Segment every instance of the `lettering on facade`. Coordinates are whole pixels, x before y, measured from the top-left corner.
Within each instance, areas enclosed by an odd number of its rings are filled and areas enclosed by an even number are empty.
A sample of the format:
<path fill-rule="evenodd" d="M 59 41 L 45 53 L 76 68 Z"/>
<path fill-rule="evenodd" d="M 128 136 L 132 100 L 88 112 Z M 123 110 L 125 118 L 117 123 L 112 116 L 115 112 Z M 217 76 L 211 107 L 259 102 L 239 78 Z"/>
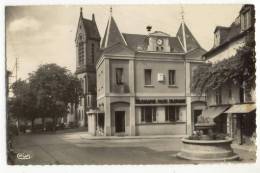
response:
<path fill-rule="evenodd" d="M 186 100 L 184 99 L 136 99 L 136 104 L 161 104 L 176 103 L 186 103 Z"/>

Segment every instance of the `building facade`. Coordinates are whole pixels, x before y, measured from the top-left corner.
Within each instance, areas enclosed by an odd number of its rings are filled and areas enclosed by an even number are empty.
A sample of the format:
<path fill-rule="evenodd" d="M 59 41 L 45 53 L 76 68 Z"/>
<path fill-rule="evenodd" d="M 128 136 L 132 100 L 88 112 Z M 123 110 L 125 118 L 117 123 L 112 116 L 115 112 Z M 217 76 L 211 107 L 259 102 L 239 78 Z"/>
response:
<path fill-rule="evenodd" d="M 208 109 L 203 113 L 208 115 L 212 115 L 217 125 L 217 131 L 222 133 L 227 134 L 235 139 L 239 144 L 246 143 L 252 143 L 255 139 L 255 130 L 256 126 L 255 122 L 256 118 L 255 109 L 255 87 L 248 88 L 245 82 L 238 83 L 233 81 L 228 81 L 222 86 L 216 90 L 208 90 L 206 96 L 207 94 L 207 101 Z M 217 26 L 214 33 L 214 39 L 215 39 L 213 48 L 204 55 L 206 62 L 214 65 L 223 62 L 223 61 L 235 56 L 238 50 L 243 47 L 249 42 L 254 42 L 254 6 L 250 5 L 244 5 L 240 11 L 239 15 L 235 20 L 229 27 Z"/>
<path fill-rule="evenodd" d="M 191 87 L 193 71 L 204 61 L 201 55 L 206 51 L 201 47 L 183 20 L 175 37 L 160 31 L 155 31 L 146 35 L 121 33 L 112 15 L 111 15 L 108 21 L 106 29 L 101 45 L 101 55 L 96 65 L 97 83 L 97 106 L 99 111 L 95 115 L 95 129 L 107 136 L 114 135 L 182 135 L 191 134 L 194 128 L 194 122 L 197 116 L 201 114 L 206 105 L 204 96 L 199 96 L 191 92 Z"/>

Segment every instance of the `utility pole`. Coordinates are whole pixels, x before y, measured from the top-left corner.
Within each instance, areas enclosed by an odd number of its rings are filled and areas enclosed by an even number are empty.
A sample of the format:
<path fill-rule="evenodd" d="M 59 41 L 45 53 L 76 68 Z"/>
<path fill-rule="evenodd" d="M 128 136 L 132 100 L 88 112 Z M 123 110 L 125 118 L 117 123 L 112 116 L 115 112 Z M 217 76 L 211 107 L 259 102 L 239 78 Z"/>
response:
<path fill-rule="evenodd" d="M 18 64 L 18 58 L 16 58 L 15 65 L 15 71 L 16 71 L 15 76 L 15 80 L 17 83 L 18 77 L 18 67 L 19 69 Z"/>
<path fill-rule="evenodd" d="M 18 78 L 18 59 L 16 56 L 15 67 L 15 82 L 17 82 Z M 17 122 L 16 127 L 17 125 L 17 132 L 19 136 L 20 130 L 20 123 L 19 118 L 20 118 L 18 113 L 17 118 Z"/>

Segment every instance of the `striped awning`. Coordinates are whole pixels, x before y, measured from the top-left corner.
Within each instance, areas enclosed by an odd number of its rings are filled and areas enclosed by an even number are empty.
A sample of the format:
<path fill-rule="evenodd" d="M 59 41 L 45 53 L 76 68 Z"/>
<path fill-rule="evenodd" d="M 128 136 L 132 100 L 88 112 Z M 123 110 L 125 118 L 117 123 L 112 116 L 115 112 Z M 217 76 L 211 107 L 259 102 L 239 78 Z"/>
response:
<path fill-rule="evenodd" d="M 256 106 L 253 102 L 252 104 L 240 104 L 231 106 L 231 108 L 230 108 L 226 111 L 224 112 L 227 113 L 249 113 L 255 110 L 256 110 Z"/>

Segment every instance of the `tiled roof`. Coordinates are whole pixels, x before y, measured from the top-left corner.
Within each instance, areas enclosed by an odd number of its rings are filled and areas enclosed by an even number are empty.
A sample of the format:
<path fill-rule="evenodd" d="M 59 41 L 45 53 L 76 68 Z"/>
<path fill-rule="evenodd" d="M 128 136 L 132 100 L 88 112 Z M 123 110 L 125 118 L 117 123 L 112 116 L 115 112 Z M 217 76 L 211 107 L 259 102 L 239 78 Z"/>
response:
<path fill-rule="evenodd" d="M 87 37 L 96 39 L 100 39 L 100 35 L 96 24 L 94 21 L 83 18 L 83 20 L 84 28 L 87 34 Z"/>
<path fill-rule="evenodd" d="M 220 31 L 220 41 L 219 45 L 215 46 L 208 51 L 205 55 L 205 56 L 218 49 L 229 42 L 233 39 L 240 35 L 241 35 L 241 26 L 239 22 L 233 22 L 229 27 L 225 27 L 219 26 L 216 27 L 215 32 L 218 28 Z"/>
<path fill-rule="evenodd" d="M 106 28 L 105 35 L 102 41 L 101 47 L 102 49 L 110 47 L 114 45 L 115 44 L 120 43 L 125 45 L 124 39 L 121 33 L 120 32 L 118 27 L 113 17 L 111 16 L 109 20 Z"/>
<path fill-rule="evenodd" d="M 133 34 L 123 33 L 123 35 L 127 43 L 127 44 L 131 49 L 136 50 L 146 50 L 146 49 L 148 45 L 148 37 L 147 35 Z M 176 37 L 168 37 L 169 39 L 169 43 L 171 48 L 171 52 L 179 53 L 183 53 L 184 52 L 180 43 Z"/>
<path fill-rule="evenodd" d="M 189 29 L 185 23 L 184 24 L 185 35 L 186 41 L 187 52 L 194 49 L 201 47 Z M 179 41 L 180 39 L 181 44 L 184 45 L 183 42 L 183 32 L 182 25 L 180 25 L 180 26 L 176 35 L 176 36 L 178 39 Z"/>
<path fill-rule="evenodd" d="M 101 45 L 101 49 L 106 49 L 116 44 L 121 44 L 129 48 L 134 51 L 143 51 L 147 50 L 149 36 L 157 36 L 159 33 L 159 36 L 167 37 L 169 40 L 170 48 L 171 48 L 170 52 L 173 53 L 184 53 L 184 50 L 180 41 L 183 40 L 182 37 L 183 36 L 181 26 L 180 28 L 176 36 L 177 37 L 172 37 L 169 35 L 160 31 L 156 31 L 153 33 L 149 35 L 133 34 L 125 33 L 121 33 L 113 17 L 111 16 L 107 24 L 104 36 Z M 184 24 L 185 28 L 185 32 L 187 45 L 187 51 L 190 51 L 197 48 L 201 48 L 199 44 L 186 25 Z"/>

